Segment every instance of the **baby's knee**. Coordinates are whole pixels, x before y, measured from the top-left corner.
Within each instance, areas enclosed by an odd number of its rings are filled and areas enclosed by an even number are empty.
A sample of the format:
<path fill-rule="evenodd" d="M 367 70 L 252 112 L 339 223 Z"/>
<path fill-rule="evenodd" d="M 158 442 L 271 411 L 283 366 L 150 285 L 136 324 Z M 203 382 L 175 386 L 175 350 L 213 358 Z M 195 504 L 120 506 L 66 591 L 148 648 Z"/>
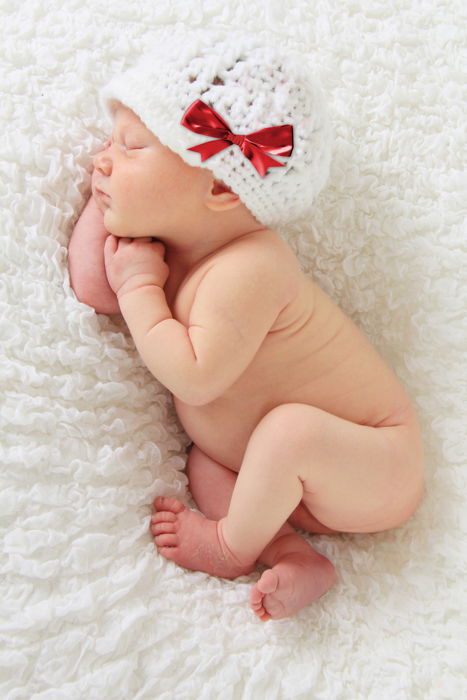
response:
<path fill-rule="evenodd" d="M 259 424 L 254 436 L 265 439 L 272 449 L 280 451 L 284 449 L 288 451 L 304 449 L 308 451 L 311 444 L 316 443 L 324 428 L 323 412 L 308 405 L 297 403 L 289 403 L 279 405 L 268 412 Z"/>

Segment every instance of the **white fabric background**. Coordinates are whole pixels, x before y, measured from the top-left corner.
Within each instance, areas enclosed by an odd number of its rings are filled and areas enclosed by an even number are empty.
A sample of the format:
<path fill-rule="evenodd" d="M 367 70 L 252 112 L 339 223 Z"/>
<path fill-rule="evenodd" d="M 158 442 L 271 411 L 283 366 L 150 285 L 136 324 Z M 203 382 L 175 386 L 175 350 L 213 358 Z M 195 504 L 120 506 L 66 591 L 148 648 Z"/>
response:
<path fill-rule="evenodd" d="M 7 0 L 0 2 L 0 186 L 1 424 L 0 695 L 7 700 L 182 699 L 450 700 L 467 696 L 466 505 L 467 306 L 466 181 L 466 65 L 467 11 L 463 0 L 315 0 L 238 0 L 231 2 L 164 0 Z M 421 508 L 406 526 L 381 535 L 313 537 L 314 546 L 335 561 L 339 583 L 323 598 L 291 620 L 260 624 L 248 610 L 248 593 L 256 574 L 231 583 L 181 569 L 157 556 L 148 529 L 152 499 L 159 494 L 176 494 L 190 502 L 182 464 L 186 440 L 174 417 L 169 397 L 141 364 L 123 323 L 98 315 L 74 299 L 67 273 L 67 242 L 89 191 L 91 159 L 107 134 L 97 97 L 100 86 L 154 43 L 157 32 L 176 23 L 244 27 L 311 54 L 329 98 L 335 132 L 334 158 L 329 185 L 316 203 L 315 217 L 289 233 L 306 269 L 354 319 L 392 365 L 416 402 L 423 426 L 427 459 L 426 497 Z"/>

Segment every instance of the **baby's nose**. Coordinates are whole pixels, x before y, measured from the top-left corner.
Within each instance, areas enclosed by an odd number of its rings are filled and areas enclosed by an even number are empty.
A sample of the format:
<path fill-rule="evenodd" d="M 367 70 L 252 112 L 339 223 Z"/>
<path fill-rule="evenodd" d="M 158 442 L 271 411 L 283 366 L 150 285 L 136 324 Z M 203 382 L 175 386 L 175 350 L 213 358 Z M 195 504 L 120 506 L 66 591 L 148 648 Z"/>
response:
<path fill-rule="evenodd" d="M 106 173 L 110 172 L 112 165 L 110 154 L 108 152 L 108 147 L 110 146 L 110 142 L 107 142 L 104 147 L 104 149 L 96 154 L 93 159 L 93 164 L 94 168 L 102 172 Z"/>

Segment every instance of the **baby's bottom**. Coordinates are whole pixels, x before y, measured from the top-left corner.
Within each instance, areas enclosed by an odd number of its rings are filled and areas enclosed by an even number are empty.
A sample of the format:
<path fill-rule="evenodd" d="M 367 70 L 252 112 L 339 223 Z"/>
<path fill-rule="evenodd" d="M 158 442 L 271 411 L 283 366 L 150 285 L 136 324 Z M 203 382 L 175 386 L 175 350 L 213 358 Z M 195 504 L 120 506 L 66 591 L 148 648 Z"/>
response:
<path fill-rule="evenodd" d="M 233 577 L 250 570 L 259 556 L 266 565 L 275 560 L 272 571 L 291 548 L 301 558 L 313 551 L 319 574 L 313 585 L 316 598 L 326 581 L 330 585 L 329 571 L 317 554 L 285 524 L 302 500 L 315 520 L 333 530 L 352 532 L 371 532 L 395 527 L 409 518 L 420 500 L 422 489 L 422 450 L 416 417 L 409 410 L 397 424 L 375 428 L 354 424 L 308 405 L 288 404 L 273 409 L 258 425 L 250 438 L 238 476 L 234 482 L 227 515 L 216 522 L 204 519 L 202 523 L 195 520 L 197 516 L 162 499 L 155 505 L 161 512 L 154 517 L 153 531 L 160 553 L 189 568 L 198 568 L 220 576 Z M 228 495 L 218 512 L 227 509 Z M 195 546 L 196 536 L 203 541 L 202 546 Z M 276 585 L 269 574 L 269 587 Z M 297 540 L 303 542 L 307 549 L 298 546 Z M 194 499 L 201 501 L 199 489 Z"/>

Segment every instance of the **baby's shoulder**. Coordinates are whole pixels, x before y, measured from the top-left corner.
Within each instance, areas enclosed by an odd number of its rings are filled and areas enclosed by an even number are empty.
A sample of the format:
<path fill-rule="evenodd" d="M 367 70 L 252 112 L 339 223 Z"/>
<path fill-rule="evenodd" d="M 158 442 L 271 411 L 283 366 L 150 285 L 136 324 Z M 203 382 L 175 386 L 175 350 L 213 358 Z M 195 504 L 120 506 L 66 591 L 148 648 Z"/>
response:
<path fill-rule="evenodd" d="M 212 289 L 222 287 L 224 293 L 239 296 L 241 290 L 242 298 L 259 299 L 268 299 L 273 303 L 283 307 L 299 295 L 304 282 L 304 275 L 297 258 L 286 242 L 274 230 L 262 229 L 240 237 L 218 252 L 210 262 L 211 266 L 203 282 L 206 289 L 210 284 Z"/>
<path fill-rule="evenodd" d="M 270 229 L 261 229 L 240 237 L 227 246 L 218 256 L 218 260 L 230 264 L 241 264 L 259 271 L 269 272 L 274 275 L 293 274 L 299 271 L 300 267 L 297 257 L 288 244 L 282 239 L 278 233 Z"/>

